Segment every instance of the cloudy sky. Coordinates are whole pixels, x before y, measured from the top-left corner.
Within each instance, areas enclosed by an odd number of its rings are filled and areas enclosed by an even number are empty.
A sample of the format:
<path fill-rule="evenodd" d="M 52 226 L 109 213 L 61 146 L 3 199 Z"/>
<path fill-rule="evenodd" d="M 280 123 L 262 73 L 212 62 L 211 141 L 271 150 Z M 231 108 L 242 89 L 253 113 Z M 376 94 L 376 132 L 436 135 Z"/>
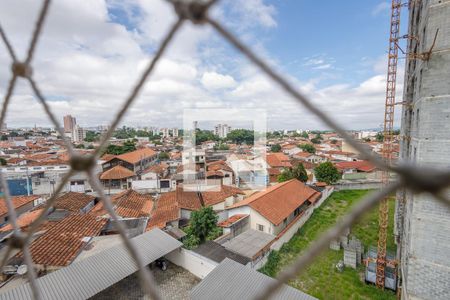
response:
<path fill-rule="evenodd" d="M 386 54 L 389 25 L 389 2 L 377 0 L 320 1 L 306 0 L 222 0 L 210 13 L 267 61 L 316 104 L 334 117 L 340 124 L 349 129 L 378 128 L 383 120 L 385 86 Z M 111 120 L 154 53 L 167 30 L 176 20 L 173 8 L 162 0 L 79 0 L 54 0 L 33 62 L 34 76 L 58 118 L 71 113 L 83 127 L 106 124 Z M 127 114 L 123 124 L 134 126 L 182 127 L 183 109 L 213 108 L 220 112 L 223 108 L 267 110 L 267 125 L 269 129 L 326 129 L 322 123 L 289 97 L 207 26 L 197 26 L 185 23 L 139 97 Z M 0 23 L 7 33 L 19 57 L 24 57 L 41 1 L 33 0 L 1 0 L 0 5 Z M 7 126 L 45 126 L 51 124 L 26 83 L 22 81 L 16 89 L 7 118 Z M 10 61 L 4 45 L 0 42 L 0 96 L 3 100 L 10 74 Z M 398 88 L 402 88 L 403 71 L 401 67 Z"/>

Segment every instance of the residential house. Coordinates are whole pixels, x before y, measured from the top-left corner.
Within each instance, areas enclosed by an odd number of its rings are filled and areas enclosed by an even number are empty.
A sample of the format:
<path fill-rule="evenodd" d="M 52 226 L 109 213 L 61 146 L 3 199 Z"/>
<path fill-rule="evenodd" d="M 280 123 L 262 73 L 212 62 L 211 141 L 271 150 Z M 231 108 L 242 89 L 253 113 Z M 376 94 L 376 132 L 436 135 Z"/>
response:
<path fill-rule="evenodd" d="M 219 191 L 200 191 L 198 192 L 186 190 L 181 185 L 176 188 L 176 191 L 161 194 L 157 202 L 155 211 L 152 214 L 149 222 L 150 226 L 155 226 L 162 228 L 168 223 L 181 219 L 185 222 L 190 219 L 191 213 L 204 207 L 211 206 L 217 212 L 221 212 L 228 207 L 242 200 L 244 193 L 239 189 L 235 187 L 225 185 L 221 186 Z"/>
<path fill-rule="evenodd" d="M 374 166 L 371 162 L 363 160 L 358 161 L 351 161 L 339 162 L 335 164 L 337 168 L 342 174 L 342 179 L 347 180 L 364 180 L 366 179 L 377 180 L 381 179 L 381 171 Z"/>
<path fill-rule="evenodd" d="M 282 152 L 287 155 L 290 156 L 294 155 L 302 151 L 296 144 L 287 144 L 282 146 Z"/>
<path fill-rule="evenodd" d="M 45 201 L 41 196 L 37 195 L 31 195 L 29 196 L 12 196 L 11 198 L 12 204 L 14 208 L 17 215 L 19 216 L 31 210 L 35 207 L 39 205 Z M 0 227 L 6 224 L 10 219 L 5 199 L 1 197 L 0 202 Z"/>
<path fill-rule="evenodd" d="M 311 163 L 316 164 L 321 163 L 327 161 L 327 159 L 323 156 L 307 152 L 299 152 L 292 157 L 296 159 L 297 159 Z"/>
<path fill-rule="evenodd" d="M 76 213 L 83 214 L 88 212 L 97 204 L 99 200 L 94 196 L 82 193 L 72 192 L 67 192 L 56 199 L 52 206 L 53 210 L 59 210 L 66 211 L 70 213 Z"/>
<path fill-rule="evenodd" d="M 157 158 L 157 154 L 154 150 L 147 148 L 143 148 L 130 152 L 115 156 L 109 156 L 107 160 L 102 164 L 102 167 L 104 172 L 114 167 L 119 165 L 133 172 L 134 174 L 139 175 L 146 169 L 151 165 L 154 164 Z"/>
<path fill-rule="evenodd" d="M 162 162 L 151 166 L 147 169 L 142 172 L 139 179 L 132 179 L 131 184 L 132 189 L 142 192 L 150 193 L 159 192 L 167 192 L 173 190 L 176 186 L 176 179 L 169 178 L 169 164 L 165 162 Z"/>
<path fill-rule="evenodd" d="M 258 192 L 243 200 L 231 206 L 226 208 L 229 218 L 235 215 L 249 215 L 250 228 L 271 234 L 276 236 L 281 232 L 292 222 L 310 205 L 320 199 L 321 193 L 314 190 L 296 179 L 294 179 L 269 187 L 264 191 Z"/>
<path fill-rule="evenodd" d="M 87 245 L 91 238 L 100 235 L 108 220 L 105 218 L 100 218 L 94 215 L 88 214 L 73 214 L 49 227 L 45 232 L 30 244 L 29 250 L 36 268 L 41 271 L 45 272 L 57 270 L 72 263 L 83 248 Z M 22 259 L 23 255 L 20 251 L 16 259 Z"/>
<path fill-rule="evenodd" d="M 221 160 L 213 162 L 207 164 L 207 168 L 206 177 L 208 179 L 219 179 L 223 185 L 233 185 L 234 181 L 234 173 L 230 166 L 228 166 L 224 160 Z"/>
<path fill-rule="evenodd" d="M 240 188 L 244 188 L 257 189 L 265 188 L 269 184 L 268 165 L 266 160 L 260 157 L 249 157 L 246 155 L 234 155 L 234 154 L 227 158 L 227 164 L 231 167 L 235 174 L 235 185 Z"/>

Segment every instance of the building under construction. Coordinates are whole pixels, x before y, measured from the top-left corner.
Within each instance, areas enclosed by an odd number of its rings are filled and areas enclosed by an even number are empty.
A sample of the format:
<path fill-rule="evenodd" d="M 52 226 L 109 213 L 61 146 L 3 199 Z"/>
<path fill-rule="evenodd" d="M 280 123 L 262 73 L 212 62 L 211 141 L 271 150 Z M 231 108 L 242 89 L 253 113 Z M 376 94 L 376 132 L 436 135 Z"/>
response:
<path fill-rule="evenodd" d="M 416 0 L 409 3 L 408 45 L 405 51 L 407 56 L 401 123 L 402 129 L 402 140 L 400 157 L 402 161 L 424 166 L 450 169 L 450 4 L 450 0 Z M 450 209 L 437 201 L 431 196 L 427 194 L 413 195 L 408 192 L 399 192 L 397 196 L 396 217 L 396 233 L 398 244 L 398 254 L 400 259 L 399 274 L 401 278 L 399 283 L 402 299 L 450 299 Z M 450 198 L 450 191 L 447 190 L 446 196 Z"/>

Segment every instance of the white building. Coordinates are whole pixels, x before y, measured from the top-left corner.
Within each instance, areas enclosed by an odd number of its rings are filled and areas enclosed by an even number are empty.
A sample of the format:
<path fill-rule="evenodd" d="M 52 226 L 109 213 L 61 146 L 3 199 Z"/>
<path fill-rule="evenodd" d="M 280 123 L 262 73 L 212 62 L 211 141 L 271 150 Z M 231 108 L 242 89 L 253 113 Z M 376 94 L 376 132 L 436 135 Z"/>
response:
<path fill-rule="evenodd" d="M 219 124 L 215 126 L 214 130 L 214 134 L 220 137 L 220 138 L 224 138 L 227 137 L 228 133 L 232 132 L 231 131 L 231 127 L 226 124 Z"/>
<path fill-rule="evenodd" d="M 72 135 L 71 138 L 73 142 L 83 142 L 86 137 L 86 132 L 83 128 L 78 125 L 75 125 L 72 131 Z"/>

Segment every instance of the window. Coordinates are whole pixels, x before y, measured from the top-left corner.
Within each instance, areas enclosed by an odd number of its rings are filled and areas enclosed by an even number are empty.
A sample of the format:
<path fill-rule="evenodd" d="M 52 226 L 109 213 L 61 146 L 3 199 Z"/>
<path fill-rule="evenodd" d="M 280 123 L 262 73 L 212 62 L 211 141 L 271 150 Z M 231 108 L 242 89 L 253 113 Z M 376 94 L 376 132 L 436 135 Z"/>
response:
<path fill-rule="evenodd" d="M 264 232 L 264 226 L 260 224 L 257 224 L 258 230 Z"/>
<path fill-rule="evenodd" d="M 294 216 L 298 216 L 300 212 L 300 208 L 298 208 L 300 207 L 296 208 L 294 212 Z"/>
<path fill-rule="evenodd" d="M 287 219 L 286 217 L 283 221 L 283 225 L 286 226 L 287 224 Z"/>

